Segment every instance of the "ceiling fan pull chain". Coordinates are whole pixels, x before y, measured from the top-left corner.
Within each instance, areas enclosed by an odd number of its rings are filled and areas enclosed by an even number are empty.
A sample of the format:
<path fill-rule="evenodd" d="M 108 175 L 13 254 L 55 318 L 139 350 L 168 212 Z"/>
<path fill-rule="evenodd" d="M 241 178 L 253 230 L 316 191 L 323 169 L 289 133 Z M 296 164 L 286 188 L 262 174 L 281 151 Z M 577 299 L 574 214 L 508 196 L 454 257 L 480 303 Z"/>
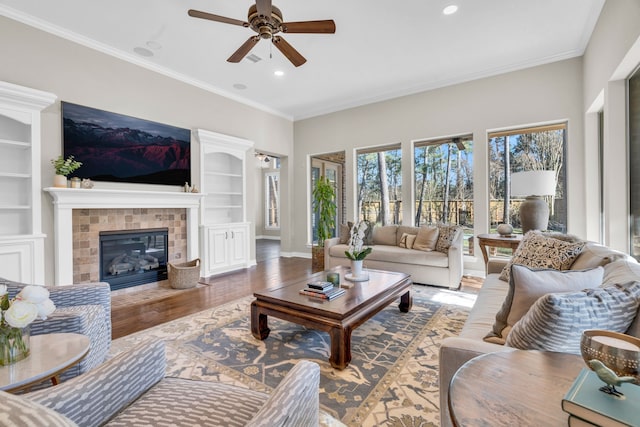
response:
<path fill-rule="evenodd" d="M 269 58 L 272 59 L 272 53 L 273 43 L 270 43 L 269 46 Z"/>

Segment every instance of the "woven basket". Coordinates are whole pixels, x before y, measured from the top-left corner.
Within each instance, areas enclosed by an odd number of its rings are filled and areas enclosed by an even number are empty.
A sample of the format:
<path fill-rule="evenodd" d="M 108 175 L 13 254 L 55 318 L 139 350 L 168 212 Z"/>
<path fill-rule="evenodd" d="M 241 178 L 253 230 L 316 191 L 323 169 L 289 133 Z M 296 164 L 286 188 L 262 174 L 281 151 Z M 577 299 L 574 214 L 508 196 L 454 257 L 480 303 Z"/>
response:
<path fill-rule="evenodd" d="M 170 286 L 175 289 L 183 289 L 192 288 L 196 286 L 200 277 L 200 260 L 198 257 L 197 259 L 183 263 L 178 264 L 168 263 L 168 278 Z"/>

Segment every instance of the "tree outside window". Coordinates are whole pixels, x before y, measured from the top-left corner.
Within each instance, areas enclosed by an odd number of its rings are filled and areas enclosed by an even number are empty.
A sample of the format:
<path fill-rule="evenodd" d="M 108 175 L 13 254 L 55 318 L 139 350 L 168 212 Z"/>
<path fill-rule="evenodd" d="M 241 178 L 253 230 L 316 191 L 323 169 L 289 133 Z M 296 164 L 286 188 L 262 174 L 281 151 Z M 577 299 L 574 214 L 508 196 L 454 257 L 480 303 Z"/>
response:
<path fill-rule="evenodd" d="M 402 183 L 401 166 L 402 154 L 399 146 L 379 148 L 374 150 L 359 150 L 357 156 L 357 211 L 359 219 L 382 225 L 397 224 L 402 223 L 402 210 L 401 189 Z"/>
<path fill-rule="evenodd" d="M 514 197 L 509 194 L 510 175 L 515 172 L 541 170 L 555 171 L 556 181 L 556 192 L 554 196 L 545 197 L 549 205 L 550 216 L 548 229 L 566 233 L 567 226 L 566 179 L 565 175 L 566 123 L 499 132 L 489 133 L 489 154 L 490 170 L 489 181 L 490 203 L 490 228 L 493 233 L 499 223 L 510 223 L 516 231 L 521 231 L 519 212 L 520 204 L 524 201 L 524 197 Z"/>
<path fill-rule="evenodd" d="M 419 226 L 427 224 L 450 223 L 462 225 L 465 233 L 465 253 L 470 253 L 470 244 L 473 234 L 473 143 L 471 134 L 459 137 L 425 141 L 414 143 L 415 209 L 414 225 Z"/>

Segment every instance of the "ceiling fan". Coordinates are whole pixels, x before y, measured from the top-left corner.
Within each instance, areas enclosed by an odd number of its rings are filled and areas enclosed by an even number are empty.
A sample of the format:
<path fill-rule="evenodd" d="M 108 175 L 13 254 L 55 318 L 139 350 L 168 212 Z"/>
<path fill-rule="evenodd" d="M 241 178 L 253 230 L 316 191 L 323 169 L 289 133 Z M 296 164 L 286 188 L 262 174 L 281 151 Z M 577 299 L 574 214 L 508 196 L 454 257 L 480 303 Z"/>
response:
<path fill-rule="evenodd" d="M 189 16 L 204 19 L 250 28 L 259 35 L 252 36 L 236 51 L 226 60 L 229 62 L 238 63 L 244 58 L 260 39 L 271 39 L 272 43 L 288 58 L 293 65 L 297 67 L 305 63 L 306 59 L 282 37 L 275 34 L 280 33 L 335 33 L 335 22 L 331 20 L 303 21 L 299 22 L 283 22 L 282 13 L 277 7 L 272 5 L 272 0 L 256 0 L 256 4 L 249 7 L 247 22 L 191 9 L 187 12 Z"/>

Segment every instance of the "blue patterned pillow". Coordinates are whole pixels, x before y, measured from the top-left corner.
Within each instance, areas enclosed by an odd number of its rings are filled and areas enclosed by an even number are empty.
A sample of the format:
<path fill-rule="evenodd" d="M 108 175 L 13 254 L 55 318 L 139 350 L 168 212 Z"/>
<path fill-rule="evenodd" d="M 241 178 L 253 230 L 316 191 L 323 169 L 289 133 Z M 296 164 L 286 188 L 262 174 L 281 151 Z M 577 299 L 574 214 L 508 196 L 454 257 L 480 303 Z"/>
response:
<path fill-rule="evenodd" d="M 636 316 L 640 302 L 640 281 L 631 283 L 584 290 L 579 292 L 557 293 L 550 293 L 538 299 L 528 312 L 513 327 L 506 339 L 507 346 L 528 350 L 540 350 L 580 354 L 580 343 L 582 332 L 588 329 L 603 329 L 622 333 L 626 332 Z"/>

